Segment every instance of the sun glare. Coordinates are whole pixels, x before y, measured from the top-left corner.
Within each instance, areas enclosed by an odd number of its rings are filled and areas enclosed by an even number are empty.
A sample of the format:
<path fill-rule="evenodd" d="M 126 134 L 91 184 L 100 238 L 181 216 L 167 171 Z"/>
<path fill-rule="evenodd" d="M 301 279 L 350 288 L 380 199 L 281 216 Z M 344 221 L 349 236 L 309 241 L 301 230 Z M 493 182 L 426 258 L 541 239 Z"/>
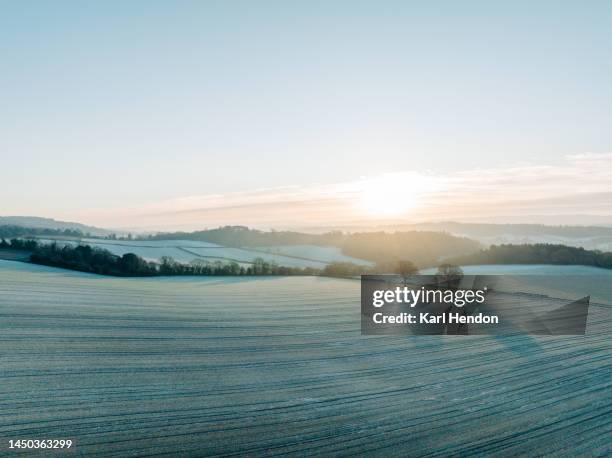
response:
<path fill-rule="evenodd" d="M 366 180 L 361 183 L 361 190 L 360 205 L 363 211 L 372 217 L 381 218 L 387 218 L 404 216 L 415 207 L 418 202 L 419 196 L 425 189 L 423 178 L 419 176 L 410 174 L 399 173 L 397 174 L 388 174 L 372 179 Z"/>

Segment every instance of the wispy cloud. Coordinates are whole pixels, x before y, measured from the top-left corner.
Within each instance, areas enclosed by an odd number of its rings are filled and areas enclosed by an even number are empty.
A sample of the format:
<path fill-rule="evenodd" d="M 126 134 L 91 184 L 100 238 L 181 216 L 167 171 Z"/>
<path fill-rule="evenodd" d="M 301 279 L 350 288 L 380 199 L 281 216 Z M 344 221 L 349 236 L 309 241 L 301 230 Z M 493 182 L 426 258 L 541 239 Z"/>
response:
<path fill-rule="evenodd" d="M 553 217 L 566 224 L 582 224 L 574 219 L 580 215 L 612 219 L 612 153 L 606 154 L 583 154 L 567 156 L 562 163 L 555 165 L 524 164 L 506 168 L 486 168 L 439 174 L 402 171 L 375 177 L 364 177 L 353 181 L 330 184 L 315 183 L 297 186 L 253 190 L 249 192 L 194 196 L 156 202 L 142 208 L 125 210 L 113 225 L 155 228 L 180 228 L 189 229 L 231 224 L 239 224 L 265 228 L 282 228 L 361 225 L 443 220 L 518 221 L 532 222 L 534 215 Z M 378 204 L 381 210 L 389 207 L 396 212 L 375 211 Z"/>

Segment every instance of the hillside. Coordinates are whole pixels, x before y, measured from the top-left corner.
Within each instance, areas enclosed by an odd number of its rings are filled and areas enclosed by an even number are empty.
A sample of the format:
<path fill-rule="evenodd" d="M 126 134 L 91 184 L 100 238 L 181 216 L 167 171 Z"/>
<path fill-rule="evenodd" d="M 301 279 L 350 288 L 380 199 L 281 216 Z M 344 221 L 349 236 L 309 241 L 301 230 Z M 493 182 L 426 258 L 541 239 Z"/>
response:
<path fill-rule="evenodd" d="M 505 244 L 524 244 L 547 243 L 560 244 L 594 250 L 612 251 L 612 227 L 594 226 L 573 226 L 561 225 L 557 226 L 536 224 L 494 224 L 447 222 L 435 222 L 404 225 L 393 227 L 397 230 L 422 230 L 447 232 L 454 235 L 467 237 L 476 240 L 484 245 Z"/>
<path fill-rule="evenodd" d="M 609 456 L 610 334 L 612 327 L 612 309 L 601 306 L 591 306 L 587 334 L 578 338 L 527 336 L 465 336 L 441 340 L 440 336 L 365 338 L 360 335 L 359 282 L 316 277 L 280 277 L 264 279 L 177 278 L 158 279 L 101 277 L 35 265 L 0 261 L 0 318 L 3 324 L 2 349 L 6 363 L 1 374 L 4 397 L 0 428 L 2 437 L 77 437 L 76 454 L 84 456 L 133 456 L 157 454 L 170 456 L 265 455 L 266 449 L 298 456 L 336 455 L 432 456 L 432 443 L 446 456 Z"/>
<path fill-rule="evenodd" d="M 600 267 L 608 269 L 612 268 L 612 253 L 588 250 L 581 248 L 555 244 L 525 244 L 523 245 L 494 245 L 478 252 L 449 259 L 449 263 L 460 265 L 507 264 L 542 264 L 565 265 L 580 265 Z"/>
<path fill-rule="evenodd" d="M 374 262 L 382 262 L 398 260 L 409 260 L 422 267 L 431 265 L 450 256 L 457 256 L 475 252 L 481 247 L 479 243 L 464 237 L 453 236 L 447 233 L 426 231 L 415 231 L 388 233 L 384 232 L 374 232 L 346 234 L 338 231 L 321 234 L 311 234 L 287 231 L 273 231 L 267 232 L 240 226 L 227 226 L 219 228 L 188 233 L 184 232 L 164 233 L 147 236 L 144 240 L 190 240 L 208 242 L 230 247 L 250 247 L 257 248 L 286 246 L 291 245 L 332 246 L 340 248 L 344 255 Z"/>
<path fill-rule="evenodd" d="M 96 236 L 102 236 L 110 234 L 115 231 L 86 225 L 81 223 L 56 220 L 51 218 L 47 218 L 31 216 L 0 216 L 0 226 L 18 226 L 24 228 L 45 229 L 79 231 L 84 234 L 88 234 Z"/>

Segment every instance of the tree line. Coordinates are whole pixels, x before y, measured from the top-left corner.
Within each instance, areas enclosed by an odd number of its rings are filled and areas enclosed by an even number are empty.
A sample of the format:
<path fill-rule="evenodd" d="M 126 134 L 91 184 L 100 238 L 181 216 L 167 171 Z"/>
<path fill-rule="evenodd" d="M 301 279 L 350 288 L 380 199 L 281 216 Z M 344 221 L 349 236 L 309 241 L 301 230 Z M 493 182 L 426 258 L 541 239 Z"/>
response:
<path fill-rule="evenodd" d="M 393 273 L 407 276 L 418 272 L 416 265 L 410 261 L 396 261 L 381 263 L 371 267 L 345 262 L 333 262 L 321 269 L 309 267 L 300 268 L 283 266 L 267 261 L 262 258 L 255 258 L 250 264 L 246 265 L 235 262 L 223 262 L 218 260 L 211 262 L 201 259 L 195 259 L 189 263 L 178 262 L 170 257 L 162 257 L 159 262 L 148 261 L 132 253 L 117 256 L 105 249 L 84 245 L 61 245 L 56 243 L 42 244 L 35 240 L 14 238 L 7 242 L 4 238 L 0 242 L 0 248 L 31 251 L 30 259 L 33 263 L 104 275 L 123 276 L 171 276 L 182 275 L 213 276 L 217 275 L 236 276 L 279 275 L 283 276 L 298 275 L 306 276 L 319 275 L 339 277 L 353 277 L 365 274 Z"/>
<path fill-rule="evenodd" d="M 61 245 L 56 243 L 42 244 L 34 240 L 13 238 L 8 242 L 2 238 L 0 242 L 0 248 L 30 251 L 30 261 L 34 263 L 105 275 L 124 276 L 136 276 L 185 275 L 208 276 L 222 275 L 227 276 L 288 275 L 319 275 L 339 277 L 354 277 L 366 274 L 397 274 L 405 277 L 418 273 L 418 268 L 413 262 L 406 260 L 381 262 L 373 266 L 365 266 L 344 262 L 332 262 L 322 269 L 281 266 L 258 257 L 247 265 L 235 262 L 209 261 L 196 259 L 189 263 L 178 262 L 169 257 L 164 257 L 158 262 L 148 261 L 130 252 L 118 257 L 107 250 L 87 245 Z M 534 244 L 532 245 L 495 245 L 477 253 L 448 260 L 449 265 L 499 264 L 538 264 L 583 265 L 612 269 L 612 254 L 555 244 Z"/>
<path fill-rule="evenodd" d="M 340 231 L 333 231 L 321 234 L 313 234 L 288 231 L 263 231 L 241 226 L 226 226 L 194 232 L 176 232 L 134 237 L 130 234 L 122 236 L 111 234 L 99 238 L 119 240 L 192 240 L 208 242 L 230 247 L 259 247 L 291 245 L 310 245 L 339 247 L 345 255 L 377 263 L 392 261 L 397 262 L 408 259 L 422 267 L 435 265 L 440 257 L 451 257 L 476 252 L 481 246 L 475 241 L 462 237 L 457 237 L 447 233 L 426 231 L 345 233 Z M 62 230 L 52 229 L 26 228 L 13 226 L 3 234 L 0 230 L 0 237 L 12 237 L 63 236 L 84 237 L 80 231 L 69 229 Z"/>
<path fill-rule="evenodd" d="M 317 269 L 280 266 L 272 262 L 268 262 L 261 258 L 254 259 L 252 263 L 247 266 L 232 262 L 195 260 L 188 264 L 176 262 L 171 257 L 163 257 L 159 263 L 148 261 L 132 253 L 127 253 L 121 256 L 116 255 L 105 249 L 84 245 L 61 245 L 56 243 L 42 244 L 34 240 L 19 239 L 15 238 L 7 242 L 4 238 L 0 242 L 0 248 L 18 250 L 26 250 L 32 253 L 29 260 L 33 263 L 104 275 L 123 276 L 198 275 L 206 276 L 217 275 L 315 275 L 321 272 Z"/>
<path fill-rule="evenodd" d="M 565 265 L 584 265 L 612 269 L 612 253 L 595 250 L 589 250 L 579 247 L 572 247 L 559 244 L 529 244 L 523 245 L 504 244 L 500 245 L 493 245 L 487 249 L 471 254 L 453 258 L 450 262 L 460 265 L 495 264 L 542 264 Z"/>

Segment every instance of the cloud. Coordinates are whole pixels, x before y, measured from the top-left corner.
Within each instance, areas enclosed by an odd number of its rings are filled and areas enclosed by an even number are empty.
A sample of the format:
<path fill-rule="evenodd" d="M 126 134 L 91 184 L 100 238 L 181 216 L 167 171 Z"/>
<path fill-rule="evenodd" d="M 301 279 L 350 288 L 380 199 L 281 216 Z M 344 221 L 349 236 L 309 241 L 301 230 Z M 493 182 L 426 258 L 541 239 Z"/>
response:
<path fill-rule="evenodd" d="M 558 165 L 521 164 L 513 167 L 466 170 L 445 174 L 420 173 L 413 171 L 402 171 L 374 177 L 364 177 L 353 181 L 329 184 L 316 183 L 289 187 L 258 189 L 247 192 L 194 196 L 156 202 L 142 208 L 126 210 L 114 225 L 164 229 L 175 228 L 192 229 L 229 224 L 237 224 L 265 228 L 296 228 L 341 226 L 445 220 L 472 221 L 512 221 L 535 222 L 538 216 L 553 217 L 566 224 L 583 224 L 577 216 L 609 219 L 612 224 L 612 153 L 602 154 L 580 154 L 568 156 Z M 381 202 L 381 208 L 390 208 L 385 202 L 409 200 L 411 205 L 395 205 L 402 213 L 389 216 L 387 211 L 377 215 L 372 195 Z"/>

